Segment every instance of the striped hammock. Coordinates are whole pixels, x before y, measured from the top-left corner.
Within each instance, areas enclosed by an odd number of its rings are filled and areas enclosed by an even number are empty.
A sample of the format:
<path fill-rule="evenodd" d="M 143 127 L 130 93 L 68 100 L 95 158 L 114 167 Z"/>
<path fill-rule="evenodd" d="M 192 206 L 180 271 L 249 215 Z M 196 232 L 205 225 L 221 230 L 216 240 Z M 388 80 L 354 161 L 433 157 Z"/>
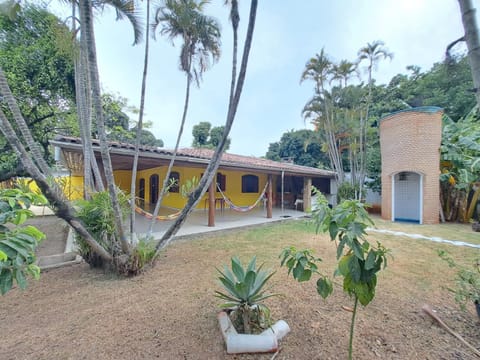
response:
<path fill-rule="evenodd" d="M 268 182 L 267 182 L 263 190 L 257 199 L 254 204 L 247 206 L 238 206 L 234 204 L 233 203 L 222 191 L 220 188 L 219 184 L 217 182 L 217 187 L 225 202 L 232 210 L 239 212 L 247 212 L 253 210 L 264 197 L 268 186 Z"/>
<path fill-rule="evenodd" d="M 179 211 L 168 215 L 159 215 L 155 217 L 156 220 L 163 221 L 174 220 L 180 215 L 181 211 L 180 209 Z M 150 213 L 145 210 L 136 204 L 135 208 L 135 212 L 147 218 L 148 219 L 152 219 L 154 215 Z M 144 199 L 139 199 L 142 200 Z"/>

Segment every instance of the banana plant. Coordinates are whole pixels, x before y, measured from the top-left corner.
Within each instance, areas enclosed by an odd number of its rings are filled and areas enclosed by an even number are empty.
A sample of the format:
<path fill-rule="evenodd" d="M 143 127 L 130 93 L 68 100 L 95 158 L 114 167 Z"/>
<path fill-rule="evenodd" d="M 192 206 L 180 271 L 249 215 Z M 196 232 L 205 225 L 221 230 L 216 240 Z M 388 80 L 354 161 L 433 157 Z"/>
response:
<path fill-rule="evenodd" d="M 231 271 L 225 264 L 223 271 L 216 269 L 220 275 L 218 279 L 222 285 L 225 292 L 215 291 L 215 296 L 226 301 L 221 306 L 230 310 L 234 324 L 239 325 L 243 328 L 244 333 L 251 334 L 253 329 L 258 330 L 264 329 L 270 326 L 270 310 L 262 301 L 278 294 L 267 294 L 266 285 L 275 272 L 271 272 L 263 269 L 263 264 L 256 269 L 256 256 L 253 257 L 245 269 L 237 256 L 231 258 Z M 236 329 L 241 331 L 242 329 Z"/>

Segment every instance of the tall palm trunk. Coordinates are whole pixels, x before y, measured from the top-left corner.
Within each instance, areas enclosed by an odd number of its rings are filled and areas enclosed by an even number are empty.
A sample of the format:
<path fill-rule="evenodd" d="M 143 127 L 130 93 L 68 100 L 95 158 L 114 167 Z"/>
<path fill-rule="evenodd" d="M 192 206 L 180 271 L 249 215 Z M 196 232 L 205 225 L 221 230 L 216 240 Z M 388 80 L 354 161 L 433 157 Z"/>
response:
<path fill-rule="evenodd" d="M 96 53 L 95 39 L 93 27 L 92 4 L 91 0 L 79 0 L 80 18 L 82 22 L 82 32 L 84 32 L 87 49 L 88 69 L 90 77 L 92 94 L 92 99 L 100 142 L 100 148 L 104 172 L 107 185 L 110 195 L 115 216 L 116 234 L 120 242 L 123 253 L 129 254 L 130 250 L 130 245 L 126 236 L 120 206 L 117 195 L 117 191 L 114 180 L 113 170 L 111 162 L 105 128 L 102 105 Z"/>
<path fill-rule="evenodd" d="M 238 33 L 239 17 L 238 0 L 231 0 L 231 9 L 230 16 L 232 24 L 233 34 L 233 42 L 232 65 L 232 71 L 230 91 L 229 102 L 229 108 L 231 108 L 234 95 L 235 85 L 237 75 L 238 41 Z"/>
<path fill-rule="evenodd" d="M 328 96 L 324 96 L 325 100 L 325 123 L 324 127 L 327 135 L 327 142 L 329 153 L 330 160 L 333 167 L 336 172 L 337 180 L 339 184 L 343 183 L 345 179 L 342 159 L 337 138 L 336 138 L 334 125 L 335 121 L 334 117 L 335 113 L 334 112 L 335 110 L 333 106 L 334 105 L 330 106 Z M 325 93 L 322 82 L 321 91 Z"/>
<path fill-rule="evenodd" d="M 130 235 L 133 236 L 135 229 L 136 186 L 136 181 L 139 155 L 139 151 L 143 126 L 144 107 L 145 101 L 146 83 L 148 68 L 149 45 L 150 17 L 150 0 L 147 0 L 146 25 L 146 38 L 144 56 L 144 65 L 142 79 L 141 95 L 139 117 L 136 134 L 135 151 L 134 160 L 132 168 L 131 189 L 131 198 L 130 203 L 131 207 L 130 218 Z"/>
<path fill-rule="evenodd" d="M 30 156 L 22 144 L 2 110 L 0 108 L 0 130 L 19 158 L 25 170 L 35 181 L 53 208 L 56 215 L 64 220 L 77 231 L 100 257 L 107 261 L 112 261 L 112 256 L 101 247 L 98 243 L 90 234 L 81 221 L 75 217 L 75 211 L 68 203 L 62 191 L 54 181 L 47 181 L 47 175 L 43 173 L 31 159 Z M 2 73 L 0 76 L 0 81 L 4 79 Z"/>
<path fill-rule="evenodd" d="M 367 125 L 369 113 L 369 108 L 371 103 L 372 95 L 372 80 L 373 62 L 374 61 L 370 60 L 370 64 L 368 68 L 368 91 L 366 109 L 363 117 L 360 110 L 360 125 L 359 148 L 360 161 L 358 181 L 357 181 L 359 190 L 358 199 L 360 199 L 363 192 L 366 173 L 367 143 Z"/>
<path fill-rule="evenodd" d="M 480 44 L 478 27 L 476 21 L 475 10 L 471 0 L 458 0 L 462 15 L 462 19 L 468 51 L 469 61 L 471 69 L 477 102 L 478 107 L 480 108 Z"/>
<path fill-rule="evenodd" d="M 198 203 L 212 181 L 220 164 L 221 157 L 224 151 L 227 139 L 233 123 L 240 99 L 246 74 L 248 59 L 252 41 L 255 23 L 258 0 L 252 0 L 251 3 L 249 19 L 241 66 L 237 81 L 231 83 L 236 85 L 233 98 L 229 105 L 225 127 L 223 135 L 204 174 L 201 179 L 198 186 L 190 195 L 186 205 L 179 216 L 162 237 L 156 246 L 157 252 L 168 244 L 172 238 L 178 231 L 185 221 L 188 215 Z"/>
<path fill-rule="evenodd" d="M 191 82 L 192 76 L 188 70 L 187 75 L 187 81 L 186 90 L 183 113 L 181 123 L 178 134 L 174 150 L 166 172 L 161 191 L 157 200 L 151 221 L 149 227 L 148 232 L 148 236 L 152 236 L 154 226 L 160 209 L 161 203 L 166 192 L 171 172 L 178 150 L 180 141 L 182 136 L 188 110 L 190 92 Z M 191 67 L 192 59 L 190 55 L 189 63 Z"/>
<path fill-rule="evenodd" d="M 81 138 L 82 142 L 84 171 L 84 184 L 83 188 L 85 200 L 90 197 L 90 192 L 95 188 L 100 191 L 104 190 L 103 185 L 91 142 L 91 97 L 88 76 L 86 69 L 86 54 L 84 36 L 81 35 L 79 49 L 74 55 L 75 92 L 77 105 L 77 113 Z M 72 33 L 77 33 L 75 12 L 76 8 L 76 4 L 72 2 Z M 96 181 L 96 186 L 92 174 L 92 170 Z"/>

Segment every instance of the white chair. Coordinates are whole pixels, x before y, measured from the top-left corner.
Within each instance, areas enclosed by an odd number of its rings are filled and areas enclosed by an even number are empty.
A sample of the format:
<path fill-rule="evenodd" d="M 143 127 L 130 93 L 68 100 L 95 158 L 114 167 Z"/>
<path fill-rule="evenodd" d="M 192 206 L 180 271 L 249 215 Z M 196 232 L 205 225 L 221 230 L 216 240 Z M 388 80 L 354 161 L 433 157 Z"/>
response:
<path fill-rule="evenodd" d="M 296 199 L 294 205 L 295 205 L 295 209 L 297 212 L 298 208 L 298 205 L 302 205 L 302 209 L 303 207 L 304 202 L 303 199 Z"/>

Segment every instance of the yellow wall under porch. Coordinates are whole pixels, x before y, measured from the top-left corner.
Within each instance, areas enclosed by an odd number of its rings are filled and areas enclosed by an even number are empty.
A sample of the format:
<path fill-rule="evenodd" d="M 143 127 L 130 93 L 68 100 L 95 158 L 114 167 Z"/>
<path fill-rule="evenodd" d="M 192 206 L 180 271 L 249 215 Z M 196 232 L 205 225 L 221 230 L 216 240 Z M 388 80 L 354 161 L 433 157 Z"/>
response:
<path fill-rule="evenodd" d="M 219 172 L 226 177 L 224 194 L 237 206 L 248 206 L 253 204 L 257 199 L 264 188 L 267 180 L 267 175 L 258 173 L 220 170 Z M 155 174 L 159 175 L 159 181 L 161 186 L 168 167 L 165 166 L 137 172 L 137 195 L 138 197 L 140 179 L 145 179 L 145 202 L 150 204 L 150 182 L 151 176 Z M 191 180 L 194 176 L 199 180 L 204 172 L 204 169 L 200 168 L 176 167 L 174 166 L 171 171 L 179 173 L 179 188 L 189 180 Z M 171 192 L 164 197 L 162 206 L 178 209 L 183 208 L 186 202 L 186 198 L 182 197 L 181 192 L 176 193 Z M 258 192 L 254 193 L 242 193 L 242 176 L 247 174 L 256 175 L 259 181 L 258 188 Z M 118 179 L 120 187 L 124 189 L 122 184 L 128 184 L 128 190 L 130 187 L 130 177 L 123 173 L 114 176 Z M 208 194 L 207 192 L 198 204 L 196 209 L 204 209 Z M 216 191 L 215 198 L 222 198 L 220 192 Z"/>
<path fill-rule="evenodd" d="M 221 170 L 218 172 L 225 176 L 225 190 L 222 192 L 237 206 L 247 206 L 251 205 L 256 201 L 266 185 L 268 175 L 254 172 L 242 171 Z M 64 191 L 65 195 L 71 200 L 75 200 L 83 198 L 83 176 L 64 176 L 55 179 Z M 138 197 L 140 179 L 145 179 L 145 203 L 151 203 L 150 194 L 150 185 L 151 176 L 155 174 L 159 175 L 159 186 L 161 187 L 166 173 L 167 167 L 163 166 L 146 170 L 138 171 L 137 176 L 136 192 Z M 179 188 L 194 176 L 199 180 L 205 170 L 201 168 L 175 167 L 171 171 L 179 173 Z M 114 172 L 115 182 L 120 189 L 129 195 L 131 188 L 131 171 L 127 170 L 118 170 Z M 171 192 L 166 195 L 163 200 L 162 206 L 176 209 L 180 209 L 184 207 L 186 203 L 186 198 L 182 197 L 180 190 L 178 193 Z M 252 193 L 242 193 L 242 176 L 250 174 L 258 177 L 258 192 Z M 207 191 L 198 204 L 196 209 L 204 209 L 208 195 Z M 37 191 L 38 187 L 35 182 L 31 181 L 29 185 L 32 190 Z M 215 198 L 221 198 L 222 196 L 218 190 L 215 192 Z"/>

